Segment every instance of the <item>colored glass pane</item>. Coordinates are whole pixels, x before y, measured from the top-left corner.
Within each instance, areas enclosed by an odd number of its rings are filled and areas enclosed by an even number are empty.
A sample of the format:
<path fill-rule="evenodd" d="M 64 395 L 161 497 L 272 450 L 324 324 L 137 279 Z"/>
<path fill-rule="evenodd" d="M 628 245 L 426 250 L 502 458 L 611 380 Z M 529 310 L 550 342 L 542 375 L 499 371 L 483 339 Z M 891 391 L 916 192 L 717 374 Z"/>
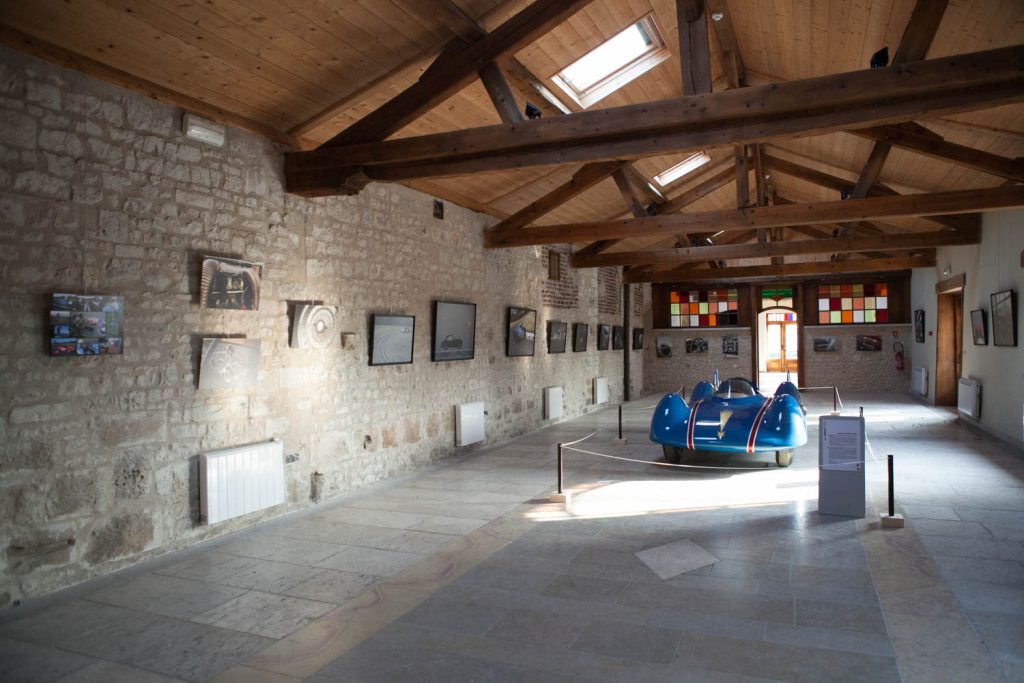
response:
<path fill-rule="evenodd" d="M 714 314 L 712 314 L 708 316 L 708 321 L 709 326 L 717 326 L 718 322 L 717 321 L 717 316 Z"/>
<path fill-rule="evenodd" d="M 841 300 L 841 310 L 853 310 L 853 302 L 852 298 L 846 297 Z"/>
<path fill-rule="evenodd" d="M 841 322 L 845 324 L 853 322 L 853 310 L 844 310 L 840 313 L 842 313 L 842 317 Z"/>
<path fill-rule="evenodd" d="M 864 310 L 864 298 L 860 297 L 853 300 L 853 310 Z"/>
<path fill-rule="evenodd" d="M 841 299 L 836 297 L 830 299 L 830 310 L 836 311 L 841 309 Z"/>
<path fill-rule="evenodd" d="M 818 302 L 818 311 L 825 311 L 829 310 L 829 298 L 820 298 Z"/>
<path fill-rule="evenodd" d="M 887 296 L 887 284 L 880 284 L 876 286 L 876 296 Z"/>
<path fill-rule="evenodd" d="M 865 310 L 865 323 L 876 323 L 876 312 L 873 310 Z"/>
<path fill-rule="evenodd" d="M 872 295 L 871 297 L 865 297 L 865 301 L 864 306 L 865 310 L 873 309 L 876 308 L 875 299 Z"/>
<path fill-rule="evenodd" d="M 841 319 L 842 311 L 834 310 L 830 312 L 831 319 L 830 322 L 836 324 L 841 323 Z"/>
<path fill-rule="evenodd" d="M 819 312 L 819 324 L 829 324 L 830 320 L 830 315 L 828 311 Z"/>
<path fill-rule="evenodd" d="M 697 315 L 692 315 L 688 317 L 690 321 L 690 326 L 694 327 L 699 326 L 699 316 Z"/>
<path fill-rule="evenodd" d="M 853 323 L 864 323 L 864 310 L 853 310 Z"/>
<path fill-rule="evenodd" d="M 887 309 L 887 297 L 883 296 L 878 296 L 880 297 L 876 297 L 876 301 L 875 306 L 876 309 Z"/>
<path fill-rule="evenodd" d="M 852 286 L 852 296 L 857 297 L 864 297 L 864 285 L 858 284 Z"/>
<path fill-rule="evenodd" d="M 884 323 L 888 322 L 888 310 L 876 310 L 876 322 L 880 323 Z"/>
<path fill-rule="evenodd" d="M 680 302 L 680 296 L 679 292 L 675 291 L 671 291 L 673 292 L 670 292 L 670 302 L 672 303 L 676 303 Z"/>

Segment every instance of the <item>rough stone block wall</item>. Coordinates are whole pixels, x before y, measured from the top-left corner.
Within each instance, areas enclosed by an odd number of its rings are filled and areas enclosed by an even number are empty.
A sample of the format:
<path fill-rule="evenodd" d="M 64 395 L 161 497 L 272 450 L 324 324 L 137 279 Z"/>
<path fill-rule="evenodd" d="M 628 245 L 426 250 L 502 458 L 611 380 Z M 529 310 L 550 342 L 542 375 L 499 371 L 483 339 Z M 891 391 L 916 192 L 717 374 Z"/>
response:
<path fill-rule="evenodd" d="M 800 382 L 805 386 L 838 386 L 841 397 L 843 392 L 880 391 L 902 394 L 910 390 L 912 366 L 913 334 L 911 325 L 876 325 L 872 326 L 826 327 L 804 327 L 804 377 Z M 883 348 L 880 352 L 856 351 L 856 338 L 859 334 L 881 336 Z M 814 352 L 813 347 L 813 337 L 830 337 L 836 338 L 836 352 Z M 895 356 L 893 345 L 897 340 L 904 345 L 904 371 L 895 370 Z"/>
<path fill-rule="evenodd" d="M 643 370 L 645 390 L 649 392 L 666 393 L 685 386 L 687 400 L 695 384 L 702 380 L 713 381 L 714 373 L 717 368 L 721 379 L 733 377 L 750 377 L 752 364 L 752 345 L 749 331 L 740 329 L 724 330 L 702 329 L 698 330 L 648 330 L 645 334 L 645 344 Z M 669 337 L 673 342 L 672 356 L 668 358 L 657 358 L 655 348 L 658 337 Z M 722 339 L 725 335 L 739 338 L 739 356 L 725 356 L 722 350 Z M 708 352 L 686 354 L 685 344 L 686 339 L 704 338 L 708 343 Z"/>
<path fill-rule="evenodd" d="M 4 377 L 0 408 L 0 608 L 25 595 L 37 595 L 309 504 L 311 473 L 324 473 L 326 495 L 351 490 L 474 448 L 455 449 L 453 405 L 482 399 L 488 407 L 487 445 L 542 427 L 542 387 L 563 385 L 567 418 L 592 410 L 592 378 L 608 376 L 613 402 L 622 396 L 622 354 L 610 351 L 547 355 L 544 329 L 549 318 L 582 323 L 613 322 L 599 312 L 599 272 L 564 270 L 578 298 L 556 304 L 544 300 L 547 266 L 544 249 L 485 250 L 481 231 L 495 220 L 449 204 L 443 221 L 432 218 L 432 197 L 396 185 L 372 185 L 356 197 L 303 200 L 283 192 L 281 150 L 257 136 L 229 128 L 223 150 L 186 140 L 180 132 L 180 111 L 0 46 L 0 281 L 3 285 L 0 367 Z M 286 466 L 286 506 L 211 527 L 198 524 L 197 459 L 201 452 L 275 438 L 300 459 Z M 49 295 L 56 292 L 120 294 L 125 298 L 124 355 L 51 359 L 47 353 Z M 199 257 L 209 252 L 265 263 L 260 309 L 254 312 L 205 310 L 198 307 Z M 259 386 L 247 391 L 197 391 L 199 355 L 204 336 L 239 335 L 262 340 Z M 435 298 L 477 303 L 476 354 L 472 361 L 430 362 L 431 304 Z M 340 331 L 355 334 L 353 345 L 313 351 L 289 349 L 289 314 L 295 303 L 316 299 L 339 307 Z M 416 315 L 414 364 L 369 368 L 367 357 L 369 315 L 375 311 Z M 538 309 L 538 334 L 534 358 L 505 357 L 506 309 L 511 305 Z"/>

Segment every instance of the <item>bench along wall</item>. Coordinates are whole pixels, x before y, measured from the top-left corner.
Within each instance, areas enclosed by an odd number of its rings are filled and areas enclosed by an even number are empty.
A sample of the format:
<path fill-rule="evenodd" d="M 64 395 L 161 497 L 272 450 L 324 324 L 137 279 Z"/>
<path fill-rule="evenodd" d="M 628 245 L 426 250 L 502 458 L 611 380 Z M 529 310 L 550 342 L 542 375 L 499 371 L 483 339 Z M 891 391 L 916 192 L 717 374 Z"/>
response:
<path fill-rule="evenodd" d="M 356 197 L 304 200 L 283 192 L 281 150 L 259 137 L 230 128 L 223 150 L 184 139 L 176 109 L 0 47 L 0 280 L 3 284 L 0 368 L 5 375 L 0 402 L 0 604 L 41 593 L 309 504 L 311 474 L 321 471 L 328 496 L 367 485 L 473 448 L 455 449 L 453 405 L 484 400 L 489 444 L 542 427 L 542 388 L 563 385 L 566 418 L 592 410 L 592 379 L 607 376 L 613 403 L 622 395 L 622 352 L 595 351 L 596 323 L 622 324 L 621 282 L 617 272 L 563 269 L 558 285 L 547 284 L 547 253 L 544 249 L 484 250 L 481 230 L 495 220 L 446 203 L 444 220 L 433 218 L 433 198 L 400 186 L 372 185 Z M 213 527 L 198 525 L 197 457 L 202 452 L 275 437 L 300 458 L 286 467 L 286 505 Z M 50 359 L 47 312 L 52 292 L 119 294 L 125 298 L 124 355 Z M 265 263 L 259 311 L 206 311 L 198 306 L 200 255 L 210 253 Z M 250 391 L 197 390 L 201 339 L 210 336 L 241 336 L 263 340 L 258 386 Z M 431 307 L 434 299 L 477 303 L 476 352 L 473 360 L 436 363 L 430 361 Z M 339 332 L 354 333 L 351 346 L 314 351 L 288 348 L 290 308 L 312 299 L 339 307 Z M 372 312 L 416 315 L 414 362 L 410 365 L 368 367 L 368 319 Z M 535 357 L 505 357 L 506 310 L 511 305 L 539 311 Z M 549 319 L 591 324 L 587 352 L 548 355 L 544 330 Z"/>

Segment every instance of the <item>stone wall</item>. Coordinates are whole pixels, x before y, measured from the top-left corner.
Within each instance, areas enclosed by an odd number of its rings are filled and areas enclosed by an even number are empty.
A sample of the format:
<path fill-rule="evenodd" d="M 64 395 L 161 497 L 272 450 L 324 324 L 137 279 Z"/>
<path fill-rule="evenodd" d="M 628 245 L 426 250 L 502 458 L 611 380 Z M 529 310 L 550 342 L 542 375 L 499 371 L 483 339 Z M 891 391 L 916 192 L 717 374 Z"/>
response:
<path fill-rule="evenodd" d="M 547 249 L 484 250 L 481 230 L 494 219 L 448 204 L 443 221 L 432 217 L 432 197 L 399 186 L 372 185 L 356 197 L 304 200 L 283 192 L 281 151 L 259 137 L 230 128 L 223 150 L 186 140 L 180 132 L 180 111 L 0 46 L 0 280 L 3 284 L 0 368 L 5 376 L 0 411 L 0 607 L 26 595 L 40 594 L 309 504 L 311 474 L 323 472 L 328 495 L 354 489 L 468 450 L 454 448 L 453 404 L 484 400 L 488 408 L 487 444 L 542 427 L 542 387 L 563 385 L 567 418 L 592 410 L 592 378 L 608 376 L 612 402 L 622 396 L 622 354 L 595 351 L 596 323 L 619 324 L 622 315 L 599 314 L 599 271 L 562 269 L 572 295 L 544 301 Z M 286 506 L 213 527 L 198 524 L 197 456 L 201 452 L 274 437 L 300 459 L 286 466 Z M 126 304 L 124 355 L 75 358 L 47 357 L 49 295 L 55 292 L 122 294 Z M 208 252 L 265 263 L 261 305 L 256 312 L 203 310 L 198 307 L 199 256 Z M 243 336 L 263 340 L 259 385 L 250 391 L 198 391 L 198 359 L 204 336 Z M 431 303 L 435 298 L 477 303 L 476 352 L 474 360 L 431 363 Z M 340 331 L 354 334 L 352 344 L 319 351 L 289 349 L 289 315 L 295 303 L 316 299 L 340 307 Z M 416 315 L 414 362 L 408 366 L 368 367 L 368 316 L 375 311 Z M 505 357 L 506 308 L 511 305 L 538 309 L 538 334 L 534 358 Z M 548 356 L 544 331 L 548 319 L 591 323 L 590 351 Z"/>
<path fill-rule="evenodd" d="M 914 348 L 912 325 L 895 324 L 891 325 L 864 325 L 805 327 L 803 342 L 804 364 L 804 377 L 800 378 L 802 386 L 838 386 L 841 397 L 844 392 L 870 391 L 903 394 L 909 391 Z M 882 351 L 878 352 L 856 350 L 856 339 L 858 335 L 880 336 L 882 341 Z M 835 337 L 836 352 L 815 352 L 813 346 L 814 337 Z M 897 340 L 904 345 L 904 371 L 896 371 L 893 345 Z"/>
<path fill-rule="evenodd" d="M 752 352 L 750 332 L 745 329 L 712 329 L 668 330 L 662 329 L 645 331 L 644 386 L 647 391 L 661 393 L 675 391 L 685 385 L 687 398 L 696 383 L 702 380 L 712 381 L 716 368 L 722 379 L 733 377 L 750 377 Z M 739 356 L 725 356 L 721 339 L 726 336 L 738 337 L 739 343 Z M 672 356 L 667 358 L 657 358 L 655 347 L 659 338 L 669 338 L 672 344 Z M 705 339 L 709 349 L 703 353 L 686 353 L 686 343 L 687 339 Z"/>

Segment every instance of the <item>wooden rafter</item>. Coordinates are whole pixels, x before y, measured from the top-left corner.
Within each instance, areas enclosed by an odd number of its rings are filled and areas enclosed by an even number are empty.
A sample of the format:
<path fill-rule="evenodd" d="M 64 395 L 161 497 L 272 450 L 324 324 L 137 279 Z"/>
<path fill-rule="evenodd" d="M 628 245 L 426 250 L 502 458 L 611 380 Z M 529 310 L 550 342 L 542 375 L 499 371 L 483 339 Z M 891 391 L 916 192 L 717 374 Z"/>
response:
<path fill-rule="evenodd" d="M 969 147 L 949 142 L 933 132 L 914 124 L 875 127 L 852 131 L 855 135 L 878 141 L 937 159 L 963 166 L 994 176 L 1018 182 L 1024 182 L 1024 159 L 1012 159 Z"/>
<path fill-rule="evenodd" d="M 723 231 L 887 218 L 975 212 L 1024 206 L 1024 186 L 1005 186 L 996 188 L 870 198 L 807 204 L 782 205 L 735 210 L 731 209 L 687 214 L 677 214 L 601 222 L 589 222 L 522 229 L 514 235 L 485 239 L 485 245 L 491 248 L 577 242 L 628 237 L 671 235 L 682 231 L 689 232 Z"/>
<path fill-rule="evenodd" d="M 965 232 L 951 231 L 938 231 L 850 238 L 830 238 L 792 241 L 774 241 L 767 243 L 698 246 L 692 247 L 624 252 L 611 252 L 586 256 L 572 255 L 571 266 L 578 268 L 681 263 L 723 259 L 732 259 L 821 254 L 845 252 L 863 252 L 881 249 L 913 249 L 978 243 L 981 232 L 974 230 Z"/>
<path fill-rule="evenodd" d="M 837 262 L 825 261 L 779 265 L 731 267 L 714 270 L 678 269 L 637 273 L 627 273 L 624 277 L 625 283 L 650 282 L 667 282 L 706 283 L 715 282 L 730 283 L 749 282 L 801 276 L 819 276 L 841 274 L 888 272 L 919 268 L 933 267 L 936 261 L 934 255 L 922 255 L 877 259 L 866 259 Z"/>
<path fill-rule="evenodd" d="M 911 68 L 902 65 L 643 104 L 591 111 L 556 118 L 388 141 L 350 145 L 286 155 L 288 189 L 301 193 L 336 188 L 331 171 L 339 172 L 346 167 L 361 166 L 367 178 L 391 181 L 419 177 L 432 177 L 575 161 L 638 157 L 678 150 L 728 145 L 766 139 L 823 133 L 943 112 L 972 110 L 1024 99 L 1024 45 L 914 63 Z M 320 174 L 329 176 L 326 188 Z"/>
<path fill-rule="evenodd" d="M 522 11 L 491 32 L 447 58 L 432 71 L 400 94 L 325 143 L 325 147 L 340 147 L 353 143 L 384 139 L 442 102 L 475 80 L 480 69 L 508 54 L 513 54 L 545 34 L 589 3 L 592 0 L 535 0 Z"/>
<path fill-rule="evenodd" d="M 709 93 L 712 86 L 707 18 L 703 0 L 676 0 L 679 44 L 679 56 L 683 94 L 690 95 Z"/>

